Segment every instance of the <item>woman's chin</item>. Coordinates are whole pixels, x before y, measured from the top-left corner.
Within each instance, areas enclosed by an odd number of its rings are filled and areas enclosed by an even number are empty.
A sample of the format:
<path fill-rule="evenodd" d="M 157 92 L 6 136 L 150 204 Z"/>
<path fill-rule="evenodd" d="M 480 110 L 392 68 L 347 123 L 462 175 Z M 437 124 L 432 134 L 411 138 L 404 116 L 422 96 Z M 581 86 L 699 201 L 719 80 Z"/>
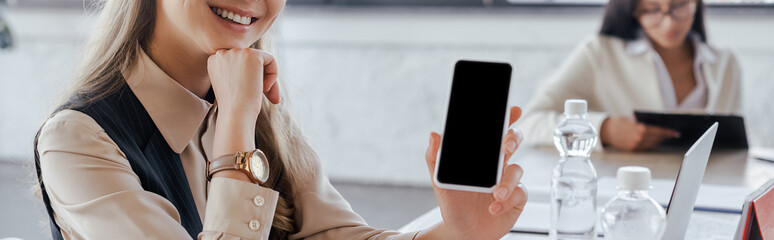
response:
<path fill-rule="evenodd" d="M 252 44 L 241 43 L 237 42 L 228 42 L 230 43 L 226 43 L 214 44 L 210 47 L 207 48 L 207 52 L 210 54 L 214 54 L 217 50 L 224 49 L 232 49 L 249 48 Z"/>
<path fill-rule="evenodd" d="M 684 38 L 682 39 L 676 39 L 678 38 L 673 39 L 669 38 L 671 39 L 658 39 L 655 41 L 659 46 L 660 48 L 667 49 L 676 49 L 681 48 L 685 40 Z"/>

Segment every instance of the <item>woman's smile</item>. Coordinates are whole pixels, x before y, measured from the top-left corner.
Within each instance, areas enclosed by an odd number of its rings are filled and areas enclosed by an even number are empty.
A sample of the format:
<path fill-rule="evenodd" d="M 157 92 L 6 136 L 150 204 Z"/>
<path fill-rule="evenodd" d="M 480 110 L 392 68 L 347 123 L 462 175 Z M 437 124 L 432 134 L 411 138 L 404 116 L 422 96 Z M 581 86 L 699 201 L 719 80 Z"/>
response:
<path fill-rule="evenodd" d="M 217 18 L 216 21 L 221 22 L 225 26 L 230 29 L 243 33 L 247 32 L 259 19 L 255 14 L 248 11 L 236 8 L 229 7 L 217 6 L 209 5 L 210 10 L 213 14 L 213 16 Z"/>

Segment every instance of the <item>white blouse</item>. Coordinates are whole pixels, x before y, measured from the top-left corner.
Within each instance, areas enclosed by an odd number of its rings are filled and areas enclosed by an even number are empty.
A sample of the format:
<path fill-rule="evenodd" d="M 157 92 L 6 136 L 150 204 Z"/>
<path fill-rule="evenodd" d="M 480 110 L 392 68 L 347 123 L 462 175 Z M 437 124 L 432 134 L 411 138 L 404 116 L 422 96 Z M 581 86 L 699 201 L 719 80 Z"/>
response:
<path fill-rule="evenodd" d="M 641 33 L 639 39 L 626 43 L 626 49 L 627 53 L 634 56 L 649 52 L 653 59 L 656 69 L 656 73 L 664 106 L 664 110 L 670 111 L 675 110 L 702 110 L 706 107 L 708 98 L 707 93 L 707 86 L 705 78 L 701 70 L 702 66 L 705 62 L 715 62 L 715 57 L 708 48 L 707 44 L 701 41 L 696 33 L 691 33 L 690 38 L 693 44 L 695 51 L 693 70 L 696 83 L 695 87 L 686 97 L 682 102 L 678 104 L 672 79 L 661 56 L 654 50 L 644 33 Z"/>

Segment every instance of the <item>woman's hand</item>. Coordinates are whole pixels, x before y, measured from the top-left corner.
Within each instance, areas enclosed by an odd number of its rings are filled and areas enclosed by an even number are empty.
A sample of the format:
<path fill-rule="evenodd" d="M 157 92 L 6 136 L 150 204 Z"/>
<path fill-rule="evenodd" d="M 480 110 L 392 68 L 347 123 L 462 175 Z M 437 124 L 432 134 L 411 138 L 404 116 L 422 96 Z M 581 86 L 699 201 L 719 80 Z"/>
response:
<path fill-rule="evenodd" d="M 601 127 L 600 138 L 603 144 L 607 144 L 619 149 L 627 151 L 639 151 L 648 150 L 656 147 L 663 141 L 670 138 L 679 138 L 679 132 L 673 130 L 645 124 L 639 123 L 627 117 L 610 117 L 604 121 Z"/>
<path fill-rule="evenodd" d="M 439 188 L 433 184 L 435 194 L 443 217 L 443 221 L 429 229 L 421 232 L 417 239 L 499 239 L 510 231 L 521 213 L 527 201 L 526 190 L 519 185 L 523 171 L 519 165 L 515 164 L 508 165 L 508 161 L 522 140 L 521 134 L 509 129 L 502 147 L 505 154 L 504 171 L 500 183 L 491 194 L 452 190 Z M 426 153 L 427 167 L 433 177 L 441 136 L 434 132 L 431 134 L 430 145 Z M 514 123 L 521 116 L 521 109 L 514 106 L 511 110 L 510 124 Z"/>
<path fill-rule="evenodd" d="M 213 144 L 213 152 L 214 158 L 235 153 L 239 151 L 243 152 L 252 150 L 257 148 L 255 141 L 255 125 L 260 112 L 264 95 L 274 104 L 280 103 L 279 89 L 276 83 L 278 68 L 273 56 L 261 50 L 247 48 L 245 49 L 221 49 L 209 57 L 207 67 L 209 76 L 218 105 L 217 118 Z M 213 177 L 224 177 L 242 180 L 249 182 L 247 175 L 240 171 L 228 170 L 216 173 Z"/>
<path fill-rule="evenodd" d="M 240 49 L 221 49 L 209 57 L 207 66 L 209 76 L 219 107 L 219 111 L 257 117 L 260 112 L 264 93 L 270 102 L 276 104 L 280 102 L 279 88 L 276 83 L 278 71 L 278 66 L 273 56 L 267 52 L 250 48 Z"/>

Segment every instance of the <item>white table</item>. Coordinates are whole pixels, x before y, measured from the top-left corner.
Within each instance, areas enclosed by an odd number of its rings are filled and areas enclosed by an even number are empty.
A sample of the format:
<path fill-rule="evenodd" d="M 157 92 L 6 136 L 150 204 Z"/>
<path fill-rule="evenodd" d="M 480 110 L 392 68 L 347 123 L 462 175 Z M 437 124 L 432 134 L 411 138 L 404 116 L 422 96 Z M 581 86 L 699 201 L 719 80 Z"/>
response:
<path fill-rule="evenodd" d="M 747 150 L 715 150 L 711 156 L 703 180 L 702 191 L 716 195 L 734 195 L 736 202 L 748 193 L 774 177 L 774 163 L 748 157 Z M 524 213 L 518 221 L 545 220 L 548 214 L 547 205 L 550 198 L 550 183 L 552 170 L 558 160 L 558 154 L 553 148 L 543 148 L 533 149 L 525 148 L 519 150 L 510 162 L 520 164 L 524 170 L 522 181 L 527 188 L 529 199 Z M 617 169 L 622 166 L 636 165 L 651 168 L 654 181 L 674 181 L 682 162 L 684 150 L 662 150 L 646 153 L 628 153 L 612 151 L 592 153 L 592 160 L 600 179 L 612 180 L 615 176 Z M 686 239 L 731 239 L 735 232 L 740 214 L 700 211 L 694 211 L 689 227 Z M 402 227 L 400 231 L 410 231 L 424 229 L 442 220 L 437 207 Z M 548 235 L 513 232 L 507 235 L 502 239 L 547 239 Z M 604 205 L 615 191 L 610 189 L 599 189 L 598 200 L 600 205 Z M 607 192 L 609 196 L 602 197 L 602 192 Z M 671 189 L 660 189 L 664 191 L 671 192 Z M 741 210 L 741 201 L 738 206 Z"/>

